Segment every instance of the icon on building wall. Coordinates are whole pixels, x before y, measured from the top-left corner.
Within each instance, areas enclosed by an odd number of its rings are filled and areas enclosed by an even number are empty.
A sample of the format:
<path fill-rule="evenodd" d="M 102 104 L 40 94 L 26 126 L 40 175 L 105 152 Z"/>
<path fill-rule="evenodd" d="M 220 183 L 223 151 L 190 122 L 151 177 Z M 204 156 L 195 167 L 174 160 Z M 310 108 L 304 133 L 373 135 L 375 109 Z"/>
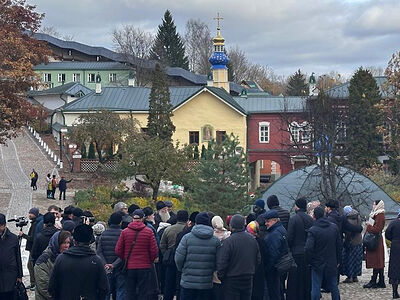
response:
<path fill-rule="evenodd" d="M 203 141 L 211 141 L 213 138 L 213 127 L 210 125 L 204 125 L 206 126 L 202 127 L 202 137 Z"/>

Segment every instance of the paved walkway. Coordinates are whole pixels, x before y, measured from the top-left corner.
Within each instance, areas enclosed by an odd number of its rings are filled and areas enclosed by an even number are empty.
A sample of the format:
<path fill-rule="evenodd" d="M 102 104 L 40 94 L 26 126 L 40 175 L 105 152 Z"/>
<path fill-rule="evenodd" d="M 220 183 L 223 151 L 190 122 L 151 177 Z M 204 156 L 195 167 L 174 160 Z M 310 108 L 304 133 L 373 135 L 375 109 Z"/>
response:
<path fill-rule="evenodd" d="M 11 198 L 7 210 L 7 219 L 13 218 L 16 216 L 26 216 L 32 204 L 32 191 L 30 187 L 28 176 L 24 173 L 17 153 L 15 144 L 13 140 L 9 140 L 6 146 L 2 145 L 1 144 L 0 149 L 3 167 L 3 171 L 11 185 Z M 13 226 L 9 226 L 10 230 L 15 233 L 18 230 Z"/>

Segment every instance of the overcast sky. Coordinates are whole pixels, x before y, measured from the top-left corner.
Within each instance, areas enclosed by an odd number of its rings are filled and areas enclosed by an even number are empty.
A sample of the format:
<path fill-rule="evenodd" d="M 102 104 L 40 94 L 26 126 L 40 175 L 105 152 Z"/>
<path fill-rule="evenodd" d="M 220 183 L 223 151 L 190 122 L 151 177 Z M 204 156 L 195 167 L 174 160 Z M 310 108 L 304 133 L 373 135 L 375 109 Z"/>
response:
<path fill-rule="evenodd" d="M 237 45 L 246 52 L 251 61 L 272 67 L 277 74 L 289 75 L 299 69 L 307 73 L 315 72 L 319 75 L 335 70 L 347 77 L 359 66 L 375 66 L 385 68 L 392 53 L 400 50 L 400 0 L 249 0 L 245 1 L 231 0 L 78 0 L 62 1 L 58 0 L 30 0 L 29 3 L 37 5 L 37 11 L 46 13 L 43 26 L 54 26 L 62 35 L 73 35 L 76 41 L 95 46 L 113 47 L 111 34 L 112 28 L 118 28 L 125 24 L 132 24 L 155 33 L 166 9 L 171 11 L 179 32 L 183 35 L 186 21 L 192 18 L 198 18 L 207 23 L 214 34 L 216 25 L 213 18 L 218 11 L 225 18 L 222 22 L 222 34 L 226 40 L 227 47 Z"/>

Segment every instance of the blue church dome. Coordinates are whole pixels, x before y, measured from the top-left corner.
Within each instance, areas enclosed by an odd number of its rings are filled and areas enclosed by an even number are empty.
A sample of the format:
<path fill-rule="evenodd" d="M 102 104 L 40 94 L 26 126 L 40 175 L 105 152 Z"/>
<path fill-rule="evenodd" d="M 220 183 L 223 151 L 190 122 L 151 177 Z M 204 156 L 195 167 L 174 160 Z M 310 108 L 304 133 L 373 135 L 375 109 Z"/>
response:
<path fill-rule="evenodd" d="M 209 59 L 209 61 L 211 64 L 212 65 L 211 69 L 226 69 L 226 65 L 228 64 L 229 60 L 229 59 L 225 53 L 223 52 L 219 52 L 215 51 Z"/>

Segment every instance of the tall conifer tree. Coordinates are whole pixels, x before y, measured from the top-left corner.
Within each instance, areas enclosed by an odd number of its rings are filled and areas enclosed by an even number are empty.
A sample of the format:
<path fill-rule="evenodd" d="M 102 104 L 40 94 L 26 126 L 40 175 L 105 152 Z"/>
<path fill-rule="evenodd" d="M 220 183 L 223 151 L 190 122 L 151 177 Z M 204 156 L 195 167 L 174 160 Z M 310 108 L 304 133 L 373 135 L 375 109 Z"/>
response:
<path fill-rule="evenodd" d="M 306 81 L 306 78 L 304 74 L 299 70 L 289 77 L 288 81 L 287 90 L 287 94 L 290 96 L 308 96 L 309 92 L 309 87 Z"/>
<path fill-rule="evenodd" d="M 380 122 L 379 111 L 376 106 L 379 102 L 381 98 L 380 92 L 376 82 L 370 71 L 359 68 L 350 81 L 349 92 L 348 115 L 346 134 L 346 147 L 348 154 L 349 162 L 353 168 L 358 170 L 362 168 L 369 167 L 376 161 L 381 149 L 377 128 Z"/>
<path fill-rule="evenodd" d="M 153 75 L 152 86 L 150 96 L 149 104 L 148 127 L 148 132 L 149 136 L 154 137 L 158 137 L 163 140 L 168 141 L 172 141 L 172 135 L 175 130 L 175 127 L 170 119 L 173 115 L 172 110 L 172 105 L 170 101 L 170 95 L 166 77 L 161 67 L 157 64 Z"/>
<path fill-rule="evenodd" d="M 158 61 L 164 65 L 175 67 L 180 67 L 188 70 L 188 59 L 185 55 L 185 47 L 181 37 L 177 32 L 172 16 L 169 10 L 167 10 L 164 15 L 162 22 L 158 27 L 158 32 L 156 37 L 154 43 L 153 47 L 150 53 L 150 58 Z"/>

